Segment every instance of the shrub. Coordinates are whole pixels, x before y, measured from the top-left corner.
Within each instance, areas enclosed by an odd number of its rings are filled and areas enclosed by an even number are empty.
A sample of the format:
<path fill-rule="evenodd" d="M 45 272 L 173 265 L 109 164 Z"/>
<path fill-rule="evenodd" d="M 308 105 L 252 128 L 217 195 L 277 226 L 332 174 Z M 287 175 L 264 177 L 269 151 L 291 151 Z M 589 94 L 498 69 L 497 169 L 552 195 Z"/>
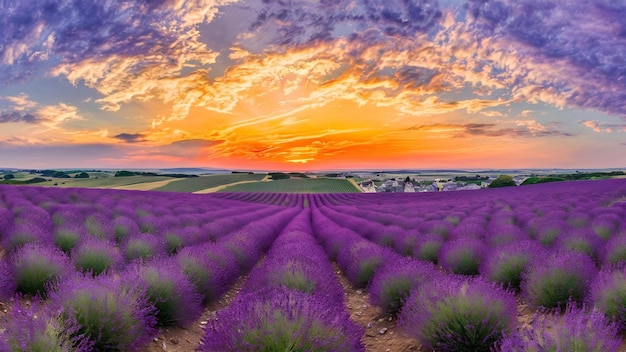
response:
<path fill-rule="evenodd" d="M 535 258 L 546 255 L 545 250 L 537 243 L 533 241 L 523 241 L 521 242 L 514 242 L 501 247 L 492 249 L 487 255 L 480 269 L 481 274 L 491 281 L 498 283 L 515 291 L 519 291 L 521 287 L 522 277 L 524 273 Z"/>
<path fill-rule="evenodd" d="M 130 236 L 136 234 L 140 232 L 138 225 L 131 219 L 127 217 L 121 216 L 115 219 L 113 229 L 115 241 L 118 243 L 122 242 Z"/>
<path fill-rule="evenodd" d="M 516 184 L 511 175 L 500 175 L 499 177 L 494 180 L 490 183 L 489 188 L 507 187 L 512 186 L 516 186 Z"/>
<path fill-rule="evenodd" d="M 212 258 L 207 255 L 207 246 L 194 246 L 184 248 L 181 252 L 177 254 L 177 258 L 182 271 L 186 276 L 194 288 L 196 293 L 202 295 L 204 303 L 209 303 L 216 299 L 228 289 L 230 283 L 240 275 L 234 262 L 230 265 Z M 212 246 L 210 250 L 219 251 L 220 247 Z"/>
<path fill-rule="evenodd" d="M 366 351 L 360 341 L 363 330 L 352 322 L 346 312 L 333 305 L 331 310 L 321 297 L 277 287 L 238 296 L 226 309 L 218 311 L 216 319 L 209 320 L 199 351 Z"/>
<path fill-rule="evenodd" d="M 42 228 L 31 223 L 27 223 L 17 222 L 13 227 L 9 233 L 3 241 L 2 246 L 7 252 L 11 252 L 29 243 L 43 243 L 47 236 L 47 233 Z"/>
<path fill-rule="evenodd" d="M 127 260 L 131 261 L 134 260 L 146 260 L 154 257 L 162 251 L 163 244 L 156 235 L 146 234 L 139 234 L 129 238 L 124 248 L 124 254 Z"/>
<path fill-rule="evenodd" d="M 70 261 L 66 254 L 55 247 L 38 244 L 28 244 L 16 251 L 12 257 L 10 266 L 14 280 L 17 292 L 32 296 L 37 295 L 46 296 L 49 286 L 55 284 L 62 278 L 72 272 Z"/>
<path fill-rule="evenodd" d="M 36 301 L 26 305 L 15 299 L 13 301 L 12 308 L 3 319 L 2 325 L 4 331 L 0 331 L 0 351 L 7 352 L 20 352 L 24 351 L 37 352 L 65 352 L 77 350 L 85 351 L 90 349 L 89 344 L 84 344 L 73 347 L 71 340 L 71 335 L 76 328 L 75 324 L 68 323 L 64 323 L 60 317 L 59 313 L 47 308 Z"/>
<path fill-rule="evenodd" d="M 202 297 L 195 291 L 193 286 L 187 278 L 176 261 L 160 259 L 152 262 L 146 265 L 138 265 L 132 271 L 136 272 L 138 281 L 145 285 L 147 298 L 156 307 L 156 316 L 158 325 L 165 326 L 179 326 L 184 327 L 200 316 L 202 312 Z"/>
<path fill-rule="evenodd" d="M 76 276 L 62 282 L 57 290 L 51 294 L 51 301 L 54 306 L 60 307 L 62 321 L 75 323 L 78 329 L 72 335 L 73 345 L 89 344 L 94 350 L 103 351 L 138 351 L 149 342 L 156 333 L 155 327 L 154 306 L 147 301 L 145 289 L 135 281 L 124 277 L 103 275 L 92 278 L 80 276 Z"/>
<path fill-rule="evenodd" d="M 429 265 L 425 263 L 406 259 L 401 262 L 396 262 L 385 265 L 376 273 L 372 279 L 369 289 L 371 303 L 382 308 L 384 314 L 397 314 L 403 306 L 411 291 L 415 289 L 431 278 L 437 270 L 433 265 Z"/>
<path fill-rule="evenodd" d="M 621 343 L 616 326 L 603 316 L 601 312 L 593 310 L 587 313 L 584 308 L 578 309 L 575 304 L 568 304 L 563 315 L 557 313 L 535 316 L 530 327 L 525 328 L 520 334 L 514 334 L 505 336 L 495 351 L 502 352 L 562 351 L 581 352 L 617 352 Z"/>
<path fill-rule="evenodd" d="M 603 240 L 599 237 L 592 230 L 576 229 L 566 233 L 559 238 L 558 243 L 559 247 L 564 249 L 576 251 L 586 254 L 594 260 L 598 259 L 598 253 L 603 244 Z"/>
<path fill-rule="evenodd" d="M 165 245 L 168 255 L 176 254 L 184 245 L 182 237 L 178 234 L 173 232 L 168 232 L 165 236 Z"/>
<path fill-rule="evenodd" d="M 624 269 L 611 271 L 607 270 L 602 271 L 593 281 L 591 285 L 591 289 L 590 302 L 596 309 L 605 314 L 605 316 L 616 323 L 620 330 L 626 330 L 626 274 Z"/>
<path fill-rule="evenodd" d="M 455 274 L 470 275 L 477 275 L 479 272 L 479 268 L 483 259 L 486 247 L 485 243 L 481 240 L 470 238 L 459 238 L 454 240 L 446 242 L 441 249 L 438 262 L 446 269 Z"/>
<path fill-rule="evenodd" d="M 517 312 L 515 299 L 512 293 L 505 291 L 497 286 L 478 278 L 466 278 L 455 276 L 430 281 L 427 285 L 419 287 L 411 293 L 398 318 L 399 324 L 410 336 L 419 340 L 428 350 L 445 351 L 489 351 L 501 338 L 503 332 L 511 332 L 515 326 Z"/>
<path fill-rule="evenodd" d="M 78 241 L 81 237 L 81 234 L 78 228 L 73 228 L 65 226 L 57 229 L 54 233 L 54 244 L 60 249 L 64 252 L 69 254 L 71 250 L 75 247 Z"/>
<path fill-rule="evenodd" d="M 110 225 L 110 219 L 107 218 L 105 214 L 95 213 L 86 217 L 84 225 L 88 233 L 93 236 L 100 239 L 107 239 L 111 237 L 113 230 Z"/>
<path fill-rule="evenodd" d="M 610 268 L 616 266 L 621 265 L 620 262 L 625 264 L 626 260 L 626 234 L 619 234 L 607 241 L 603 247 L 602 254 L 603 259 L 602 262 L 605 268 Z"/>
<path fill-rule="evenodd" d="M 586 298 L 588 294 L 591 282 L 597 271 L 594 262 L 586 255 L 582 253 L 566 251 L 564 252 L 558 252 L 544 258 L 534 263 L 529 267 L 529 271 L 524 276 L 524 282 L 523 289 L 531 304 L 537 307 L 554 308 L 565 309 L 565 305 L 570 301 L 577 303 L 582 303 Z"/>
<path fill-rule="evenodd" d="M 377 270 L 383 263 L 391 258 L 395 258 L 399 259 L 399 256 L 388 249 L 379 246 L 367 241 L 358 241 L 350 245 L 348 250 L 339 254 L 338 261 L 341 267 L 345 270 L 348 280 L 357 287 L 362 288 L 366 287 Z"/>
<path fill-rule="evenodd" d="M 440 251 L 444 243 L 444 239 L 436 235 L 429 235 L 421 238 L 418 243 L 417 248 L 413 255 L 414 258 L 430 262 L 437 264 Z"/>
<path fill-rule="evenodd" d="M 542 218 L 534 221 L 529 225 L 529 230 L 532 236 L 544 246 L 547 247 L 552 246 L 562 233 L 566 232 L 569 228 L 569 225 L 564 221 L 560 219 Z"/>
<path fill-rule="evenodd" d="M 72 254 L 72 259 L 77 270 L 86 273 L 88 272 L 95 276 L 119 265 L 123 260 L 122 256 L 119 250 L 114 244 L 104 240 L 93 239 L 87 238 L 76 248 Z"/>

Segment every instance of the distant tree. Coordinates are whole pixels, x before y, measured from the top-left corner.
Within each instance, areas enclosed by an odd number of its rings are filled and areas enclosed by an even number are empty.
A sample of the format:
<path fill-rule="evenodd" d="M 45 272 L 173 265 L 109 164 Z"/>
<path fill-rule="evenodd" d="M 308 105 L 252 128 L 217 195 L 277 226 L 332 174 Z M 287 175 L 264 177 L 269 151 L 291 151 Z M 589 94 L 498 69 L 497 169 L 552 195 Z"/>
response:
<path fill-rule="evenodd" d="M 74 176 L 74 178 L 89 178 L 90 176 L 89 174 L 85 172 L 82 172 Z"/>
<path fill-rule="evenodd" d="M 120 177 L 133 176 L 136 174 L 133 172 L 124 170 L 120 170 L 115 173 L 114 177 Z"/>
<path fill-rule="evenodd" d="M 516 186 L 516 184 L 511 175 L 501 175 L 495 180 L 490 183 L 489 188 L 494 188 L 503 187 Z"/>
<path fill-rule="evenodd" d="M 52 175 L 52 177 L 59 178 L 70 178 L 70 176 L 64 172 L 62 171 L 55 171 Z"/>
<path fill-rule="evenodd" d="M 8 180 L 15 179 L 15 176 L 13 174 L 9 173 L 9 174 L 4 175 L 4 180 Z"/>
<path fill-rule="evenodd" d="M 279 172 L 275 172 L 277 173 L 269 173 L 270 177 L 272 180 L 289 179 L 290 177 L 288 174 Z"/>

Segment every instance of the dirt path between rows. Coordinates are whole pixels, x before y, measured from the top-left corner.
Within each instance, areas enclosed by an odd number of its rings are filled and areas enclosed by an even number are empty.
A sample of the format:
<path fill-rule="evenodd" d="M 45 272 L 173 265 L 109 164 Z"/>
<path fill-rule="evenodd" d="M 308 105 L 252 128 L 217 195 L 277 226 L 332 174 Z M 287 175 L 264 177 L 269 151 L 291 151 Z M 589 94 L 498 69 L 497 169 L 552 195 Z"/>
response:
<path fill-rule="evenodd" d="M 336 264 L 333 264 L 336 275 L 342 286 L 346 295 L 345 300 L 345 304 L 352 320 L 366 329 L 362 341 L 368 352 L 391 352 L 414 351 L 422 351 L 420 343 L 416 340 L 408 336 L 397 327 L 395 318 L 388 316 L 383 316 L 381 308 L 371 305 L 369 301 L 369 295 L 365 290 L 357 289 L 348 281 Z"/>

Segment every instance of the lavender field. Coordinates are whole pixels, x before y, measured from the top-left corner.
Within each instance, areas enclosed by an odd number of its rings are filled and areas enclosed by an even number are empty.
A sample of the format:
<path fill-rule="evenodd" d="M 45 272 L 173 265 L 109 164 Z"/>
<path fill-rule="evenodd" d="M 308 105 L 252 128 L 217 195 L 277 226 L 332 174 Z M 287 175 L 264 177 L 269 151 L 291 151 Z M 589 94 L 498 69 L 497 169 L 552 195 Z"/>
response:
<path fill-rule="evenodd" d="M 566 182 L 468 192 L 417 194 L 351 194 L 217 193 L 203 195 L 93 189 L 64 189 L 0 186 L 0 301 L 5 312 L 0 313 L 0 351 L 146 351 L 163 330 L 193 327 L 227 295 L 235 295 L 204 322 L 196 351 L 385 351 L 369 343 L 368 337 L 386 334 L 371 327 L 375 321 L 390 321 L 397 337 L 414 341 L 414 351 L 624 351 L 622 338 L 626 320 L 626 180 Z M 358 318 L 347 298 L 347 292 L 358 292 L 381 313 L 368 322 Z"/>

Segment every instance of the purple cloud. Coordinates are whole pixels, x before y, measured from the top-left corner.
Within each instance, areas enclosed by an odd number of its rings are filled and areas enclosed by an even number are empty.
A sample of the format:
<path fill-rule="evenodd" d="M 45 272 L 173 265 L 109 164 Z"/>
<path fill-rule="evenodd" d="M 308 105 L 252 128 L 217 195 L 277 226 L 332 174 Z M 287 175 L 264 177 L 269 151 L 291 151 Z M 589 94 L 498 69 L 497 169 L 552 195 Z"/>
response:
<path fill-rule="evenodd" d="M 36 116 L 31 112 L 9 111 L 0 111 L 0 123 L 13 123 L 22 122 L 26 123 L 35 124 L 41 122 L 41 119 Z"/>
<path fill-rule="evenodd" d="M 250 29 L 256 31 L 262 30 L 263 35 L 271 37 L 271 44 L 278 45 L 297 45 L 319 41 L 326 41 L 335 39 L 339 37 L 348 37 L 361 40 L 368 38 L 372 39 L 371 30 L 375 30 L 378 40 L 396 36 L 412 36 L 422 32 L 427 32 L 435 26 L 441 16 L 437 0 L 367 0 L 356 2 L 352 0 L 326 0 L 313 2 L 304 0 L 285 1 L 275 0 L 263 0 L 262 8 L 258 12 L 257 19 L 251 24 Z"/>
<path fill-rule="evenodd" d="M 136 143 L 145 141 L 145 135 L 140 133 L 131 134 L 127 133 L 122 133 L 117 135 L 113 136 L 113 138 L 119 139 L 127 143 Z"/>
<path fill-rule="evenodd" d="M 47 0 L 43 1 L 0 1 L 0 29 L 0 79 L 6 83 L 14 80 L 27 78 L 37 70 L 37 64 L 55 58 L 64 63 L 76 63 L 91 57 L 116 55 L 120 57 L 150 54 L 167 55 L 185 27 L 177 11 L 174 6 L 176 2 L 172 0 L 132 1 L 124 0 L 102 1 L 59 0 Z"/>
<path fill-rule="evenodd" d="M 554 129 L 543 128 L 538 130 L 522 126 L 511 128 L 497 128 L 497 125 L 493 123 L 469 123 L 467 124 L 431 124 L 414 126 L 406 129 L 412 131 L 420 131 L 424 132 L 435 131 L 438 133 L 441 131 L 448 131 L 453 137 L 460 138 L 475 136 L 498 137 L 527 138 L 540 137 L 561 136 L 570 137 L 574 135 Z"/>
<path fill-rule="evenodd" d="M 598 0 L 581 1 L 575 0 L 551 1 L 521 0 L 468 0 L 466 8 L 474 29 L 474 34 L 478 39 L 493 37 L 502 38 L 510 42 L 511 52 L 517 52 L 519 56 L 536 63 L 551 66 L 555 72 L 562 69 L 564 73 L 556 78 L 532 83 L 542 86 L 546 90 L 553 89 L 562 93 L 568 105 L 595 109 L 612 114 L 626 116 L 626 61 L 626 21 L 626 1 Z M 526 77 L 520 76 L 518 80 L 523 81 Z"/>

